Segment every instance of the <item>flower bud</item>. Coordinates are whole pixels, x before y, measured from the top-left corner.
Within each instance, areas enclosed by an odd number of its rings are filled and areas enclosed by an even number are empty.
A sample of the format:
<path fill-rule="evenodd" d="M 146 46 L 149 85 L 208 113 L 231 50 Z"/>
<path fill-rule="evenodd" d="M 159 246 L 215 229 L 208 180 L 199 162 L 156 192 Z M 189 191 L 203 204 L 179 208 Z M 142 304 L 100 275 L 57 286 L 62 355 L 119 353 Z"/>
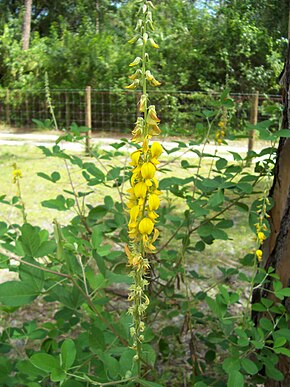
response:
<path fill-rule="evenodd" d="M 147 186 L 144 182 L 140 182 L 136 184 L 134 188 L 134 193 L 137 198 L 145 198 L 147 193 Z"/>
<path fill-rule="evenodd" d="M 145 218 L 141 220 L 138 227 L 139 231 L 142 235 L 147 234 L 145 235 L 150 235 L 152 233 L 154 226 L 154 224 L 151 219 L 147 218 Z"/>
<path fill-rule="evenodd" d="M 163 150 L 162 146 L 158 142 L 154 142 L 151 147 L 150 152 L 151 150 L 151 157 L 156 159 L 162 154 Z"/>
<path fill-rule="evenodd" d="M 150 211 L 153 211 L 158 209 L 160 205 L 160 201 L 159 197 L 155 194 L 153 194 L 149 196 L 148 203 Z"/>
<path fill-rule="evenodd" d="M 136 57 L 133 62 L 132 62 L 128 65 L 131 67 L 136 66 L 142 61 L 141 57 Z"/>
<path fill-rule="evenodd" d="M 152 47 L 158 49 L 159 47 L 159 45 L 151 38 L 150 37 L 149 41 Z"/>
<path fill-rule="evenodd" d="M 150 179 L 152 179 L 154 177 L 156 170 L 155 166 L 152 163 L 148 162 L 146 164 L 145 162 L 141 168 L 141 172 L 142 176 L 145 180 Z"/>

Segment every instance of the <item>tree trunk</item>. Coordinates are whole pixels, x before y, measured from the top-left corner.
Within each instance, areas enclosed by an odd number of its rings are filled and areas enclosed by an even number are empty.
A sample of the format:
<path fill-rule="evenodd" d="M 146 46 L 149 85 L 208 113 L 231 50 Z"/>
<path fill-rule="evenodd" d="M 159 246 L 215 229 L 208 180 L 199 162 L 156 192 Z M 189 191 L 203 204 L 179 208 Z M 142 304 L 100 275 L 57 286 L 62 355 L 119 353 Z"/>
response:
<path fill-rule="evenodd" d="M 24 50 L 28 50 L 29 48 L 30 35 L 31 27 L 31 20 L 32 4 L 32 0 L 25 0 L 25 12 L 23 24 L 22 41 L 22 49 Z"/>
<path fill-rule="evenodd" d="M 95 3 L 96 9 L 96 33 L 99 33 L 100 29 L 100 4 L 99 0 L 96 0 L 96 5 Z"/>
<path fill-rule="evenodd" d="M 275 168 L 273 184 L 269 195 L 274 201 L 274 206 L 269 213 L 270 232 L 270 236 L 264 243 L 262 247 L 263 253 L 263 266 L 266 270 L 272 267 L 279 276 L 284 288 L 290 286 L 290 138 L 281 138 L 279 143 Z M 290 44 L 288 44 L 288 48 L 284 71 L 281 77 L 284 109 L 283 116 L 283 128 L 290 130 L 290 113 L 289 109 L 290 105 L 289 100 L 290 96 L 289 92 L 290 78 Z M 290 387 L 290 372 L 289 359 L 284 356 L 280 356 L 278 367 L 284 375 L 284 381 L 280 382 L 269 380 L 264 384 L 268 387 Z M 253 294 L 253 303 L 258 302 L 263 297 L 268 297 L 267 291 L 261 291 L 258 289 Z M 253 320 L 257 323 L 262 313 L 253 312 Z M 286 298 L 284 301 L 289 314 L 290 306 L 290 298 Z M 271 284 L 267 286 L 270 288 Z"/>

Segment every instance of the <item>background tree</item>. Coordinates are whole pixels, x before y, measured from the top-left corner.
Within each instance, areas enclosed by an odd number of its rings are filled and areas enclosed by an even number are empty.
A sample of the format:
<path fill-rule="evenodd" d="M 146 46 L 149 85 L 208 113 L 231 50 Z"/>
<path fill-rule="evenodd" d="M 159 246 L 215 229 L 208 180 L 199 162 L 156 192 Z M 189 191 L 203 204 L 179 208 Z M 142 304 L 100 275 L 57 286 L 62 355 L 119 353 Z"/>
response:
<path fill-rule="evenodd" d="M 30 37 L 31 25 L 31 20 L 32 4 L 32 0 L 25 0 L 25 9 L 23 25 L 22 44 L 22 49 L 24 50 L 28 50 L 29 46 Z"/>

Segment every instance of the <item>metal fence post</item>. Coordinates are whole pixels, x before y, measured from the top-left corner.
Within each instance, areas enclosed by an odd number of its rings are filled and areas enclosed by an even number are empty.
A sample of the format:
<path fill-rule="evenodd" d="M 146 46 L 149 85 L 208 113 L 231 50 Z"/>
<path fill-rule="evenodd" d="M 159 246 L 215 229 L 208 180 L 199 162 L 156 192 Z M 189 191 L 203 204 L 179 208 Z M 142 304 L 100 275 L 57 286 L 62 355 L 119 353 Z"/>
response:
<path fill-rule="evenodd" d="M 91 131 L 92 126 L 91 109 L 91 86 L 87 86 L 85 92 L 85 126 L 90 129 L 87 133 L 86 136 L 86 145 L 85 149 L 87 155 L 88 154 L 90 153 L 90 140 L 92 132 Z"/>
<path fill-rule="evenodd" d="M 259 97 L 259 93 L 258 91 L 252 96 L 251 103 L 250 122 L 251 124 L 256 125 L 258 120 L 258 113 Z M 248 154 L 253 150 L 254 144 L 255 130 L 251 130 L 249 131 L 248 148 Z"/>
<path fill-rule="evenodd" d="M 6 123 L 9 127 L 11 123 L 10 116 L 10 93 L 9 89 L 6 89 L 6 102 L 5 100 L 6 108 Z"/>

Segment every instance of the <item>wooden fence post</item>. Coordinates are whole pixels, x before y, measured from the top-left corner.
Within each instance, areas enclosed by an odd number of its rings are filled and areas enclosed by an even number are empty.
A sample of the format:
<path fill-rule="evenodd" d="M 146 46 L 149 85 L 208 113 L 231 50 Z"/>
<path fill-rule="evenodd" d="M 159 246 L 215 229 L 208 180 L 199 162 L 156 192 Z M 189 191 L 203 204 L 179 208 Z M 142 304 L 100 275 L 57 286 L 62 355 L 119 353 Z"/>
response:
<path fill-rule="evenodd" d="M 6 89 L 6 103 L 5 101 L 6 107 L 6 123 L 9 127 L 11 122 L 10 119 L 10 93 L 9 89 Z"/>
<path fill-rule="evenodd" d="M 65 90 L 65 116 L 66 128 L 68 129 L 70 125 L 70 114 L 69 97 L 69 92 L 66 92 Z"/>
<path fill-rule="evenodd" d="M 251 103 L 250 122 L 251 124 L 256 125 L 258 120 L 258 113 L 259 97 L 259 93 L 258 91 L 252 96 Z M 248 155 L 253 150 L 254 144 L 255 130 L 251 130 L 249 131 L 248 148 Z"/>
<path fill-rule="evenodd" d="M 90 129 L 87 133 L 86 136 L 86 145 L 85 149 L 87 155 L 88 154 L 90 153 L 90 141 L 92 124 L 91 111 L 91 86 L 87 86 L 86 88 L 85 95 L 85 126 Z"/>

